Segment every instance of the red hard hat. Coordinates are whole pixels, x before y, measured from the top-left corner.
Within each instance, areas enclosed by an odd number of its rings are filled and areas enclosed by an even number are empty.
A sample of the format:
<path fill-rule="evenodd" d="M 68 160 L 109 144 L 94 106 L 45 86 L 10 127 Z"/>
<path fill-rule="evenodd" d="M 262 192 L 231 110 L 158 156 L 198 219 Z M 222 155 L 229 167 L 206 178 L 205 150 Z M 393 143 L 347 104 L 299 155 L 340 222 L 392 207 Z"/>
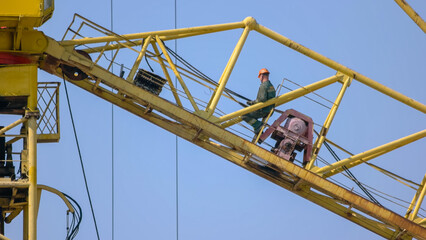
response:
<path fill-rule="evenodd" d="M 260 75 L 263 74 L 269 74 L 270 73 L 266 68 L 262 68 L 259 72 L 258 78 L 260 78 Z"/>

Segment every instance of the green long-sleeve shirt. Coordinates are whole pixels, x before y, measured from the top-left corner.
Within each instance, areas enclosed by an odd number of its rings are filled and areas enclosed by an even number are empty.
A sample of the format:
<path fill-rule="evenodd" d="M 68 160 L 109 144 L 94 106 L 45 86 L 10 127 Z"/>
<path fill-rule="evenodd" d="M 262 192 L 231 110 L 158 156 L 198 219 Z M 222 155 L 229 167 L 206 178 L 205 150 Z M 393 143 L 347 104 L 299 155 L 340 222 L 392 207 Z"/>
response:
<path fill-rule="evenodd" d="M 264 102 L 275 97 L 276 97 L 276 92 L 274 87 L 269 80 L 265 81 L 266 82 L 261 83 L 259 88 L 256 100 L 255 99 L 254 103 Z M 269 113 L 270 111 L 274 106 L 272 105 L 269 106 L 261 109 L 263 113 Z"/>

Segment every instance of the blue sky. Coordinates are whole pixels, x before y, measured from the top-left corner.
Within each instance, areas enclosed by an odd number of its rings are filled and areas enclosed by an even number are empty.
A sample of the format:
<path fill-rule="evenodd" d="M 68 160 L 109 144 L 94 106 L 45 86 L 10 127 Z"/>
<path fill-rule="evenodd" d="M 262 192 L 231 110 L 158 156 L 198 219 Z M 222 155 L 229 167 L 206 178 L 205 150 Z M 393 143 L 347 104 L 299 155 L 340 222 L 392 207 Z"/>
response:
<path fill-rule="evenodd" d="M 101 239 L 112 239 L 112 168 L 112 156 L 114 156 L 114 239 L 176 239 L 176 158 L 179 174 L 178 209 L 179 240 L 207 239 L 382 239 L 379 236 L 194 145 L 175 136 L 92 95 L 68 83 L 72 107 Z M 295 41 L 367 76 L 422 103 L 426 102 L 425 88 L 426 36 L 394 1 L 339 1 L 335 0 L 317 1 L 201 1 L 177 0 L 177 28 L 242 21 L 246 16 L 252 16 L 261 24 Z M 425 129 L 425 115 L 355 81 L 348 90 L 329 133 L 328 137 L 355 154 Z M 266 66 L 271 72 L 271 81 L 276 87 L 284 77 L 303 85 L 334 75 L 335 71 L 292 50 L 273 42 L 257 33 L 251 32 L 229 81 L 229 87 L 245 96 L 255 98 L 258 86 L 257 71 Z M 61 134 L 60 143 L 38 144 L 38 182 L 56 188 L 77 200 L 83 208 L 83 221 L 76 239 L 95 239 L 96 235 L 85 190 L 63 87 L 60 92 Z M 123 0 L 113 2 L 113 31 L 121 34 L 170 29 L 175 27 L 175 1 L 139 1 Z M 209 35 L 177 41 L 178 53 L 213 79 L 218 80 L 242 30 Z M 54 16 L 39 29 L 49 36 L 60 41 L 75 12 L 107 28 L 111 27 L 111 2 L 98 0 L 88 1 L 56 1 Z M 423 151 L 426 141 L 422 139 L 404 148 L 375 159 L 373 163 L 419 183 L 425 174 L 426 167 Z M 38 221 L 38 239 L 60 239 L 66 236 L 66 208 L 58 197 L 43 192 Z M 353 169 L 353 173 L 363 182 L 411 202 L 414 191 L 403 188 L 369 168 L 361 166 Z M 304 99 L 284 105 L 282 109 L 293 108 L 311 116 L 316 123 L 322 124 L 327 110 Z M 21 239 L 21 216 L 13 223 L 6 226 L 6 236 L 12 239 Z M 410 0 L 409 4 L 425 19 L 426 15 L 426 1 Z M 334 101 L 338 88 L 332 87 L 318 92 Z M 38 81 L 62 81 L 56 77 L 40 71 Z M 220 102 L 219 108 L 229 111 L 239 109 L 238 105 L 230 105 Z M 197 89 L 196 94 L 206 99 L 210 92 Z M 324 148 L 320 154 L 330 162 L 335 161 L 327 155 Z M 134 57 L 120 59 L 128 65 Z M 402 208 L 394 208 L 398 214 L 406 213 Z M 387 207 L 394 209 L 393 205 L 382 200 Z M 174 42 L 165 42 L 169 47 L 174 48 Z M 286 86 L 295 89 L 295 85 L 285 82 Z M 160 68 L 154 67 L 156 74 L 161 72 Z"/>

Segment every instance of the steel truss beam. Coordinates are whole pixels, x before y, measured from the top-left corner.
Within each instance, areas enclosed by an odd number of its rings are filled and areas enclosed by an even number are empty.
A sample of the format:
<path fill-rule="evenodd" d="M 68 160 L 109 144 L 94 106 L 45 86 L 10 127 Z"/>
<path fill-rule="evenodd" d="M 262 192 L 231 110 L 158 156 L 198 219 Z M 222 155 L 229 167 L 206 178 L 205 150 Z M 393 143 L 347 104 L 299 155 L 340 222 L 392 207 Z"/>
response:
<path fill-rule="evenodd" d="M 395 0 L 395 1 L 401 8 L 423 31 L 426 35 L 426 23 L 408 3 L 404 0 Z"/>
<path fill-rule="evenodd" d="M 275 172 L 269 172 L 246 162 L 244 154 L 226 146 L 218 144 L 212 141 L 199 139 L 200 131 L 194 126 L 188 126 L 177 122 L 171 121 L 154 112 L 147 114 L 146 102 L 142 100 L 125 98 L 122 95 L 114 93 L 104 88 L 100 87 L 94 88 L 94 84 L 89 81 L 80 81 L 71 83 L 130 112 L 160 127 L 221 157 L 226 159 L 231 162 L 296 194 L 329 210 L 385 238 L 391 238 L 399 228 L 395 225 L 387 225 L 386 223 L 368 218 L 361 213 L 351 210 L 351 205 L 347 202 L 342 202 L 312 190 L 308 185 L 300 185 L 299 188 L 295 188 L 298 178 L 294 178 L 289 182 L 288 175 L 282 174 L 277 176 Z"/>
<path fill-rule="evenodd" d="M 116 76 L 73 51 L 62 46 L 52 39 L 49 39 L 49 47 L 45 50 L 47 54 L 61 61 L 77 66 L 89 75 L 94 80 L 70 81 L 74 84 L 175 134 L 240 166 L 283 187 L 284 188 L 297 194 L 384 237 L 390 238 L 401 232 L 400 238 L 408 239 L 412 236 L 421 239 L 426 239 L 426 229 L 418 224 L 395 213 L 383 207 L 377 205 L 348 190 L 341 187 L 304 168 L 282 159 L 268 151 L 250 142 L 223 129 L 218 125 L 189 112 L 174 104 L 155 95 L 149 93 L 123 79 Z M 266 170 L 252 162 L 256 158 L 262 159 L 270 164 L 274 170 Z M 117 93 L 107 90 L 107 86 L 119 91 Z M 62 77 L 61 71 L 54 71 L 53 74 Z M 247 155 L 252 156 L 249 160 L 245 160 Z M 155 110 L 152 113 L 149 109 Z"/>
<path fill-rule="evenodd" d="M 326 57 L 292 40 L 281 35 L 266 27 L 259 24 L 252 17 L 248 17 L 240 22 L 196 27 L 140 33 L 120 35 L 115 34 L 110 36 L 78 39 L 68 40 L 59 42 L 63 46 L 74 46 L 87 44 L 100 43 L 117 42 L 118 44 L 105 46 L 111 48 L 120 48 L 125 47 L 129 48 L 129 44 L 142 44 L 142 39 L 152 36 L 158 36 L 162 40 L 171 40 L 166 38 L 176 39 L 212 33 L 237 29 L 242 28 L 246 31 L 256 31 L 277 42 L 311 58 L 376 90 L 407 105 L 420 111 L 426 114 L 426 106 L 423 104 L 381 84 L 349 68 Z M 228 70 L 232 70 L 234 62 L 238 56 L 238 52 L 244 43 L 247 32 L 242 35 L 241 40 L 238 44 L 231 57 L 222 75 L 226 77 Z M 101 48 L 97 48 L 98 51 L 104 50 Z M 119 41 L 125 41 L 125 44 Z M 222 83 L 226 84 L 226 80 Z M 89 52 L 95 52 L 93 50 Z"/>

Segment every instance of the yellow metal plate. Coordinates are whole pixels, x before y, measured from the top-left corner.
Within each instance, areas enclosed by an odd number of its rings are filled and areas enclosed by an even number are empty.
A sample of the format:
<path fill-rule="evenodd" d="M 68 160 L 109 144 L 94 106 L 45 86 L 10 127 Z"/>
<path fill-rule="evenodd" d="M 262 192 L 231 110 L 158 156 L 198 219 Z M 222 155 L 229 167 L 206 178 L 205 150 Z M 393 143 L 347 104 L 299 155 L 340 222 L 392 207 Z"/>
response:
<path fill-rule="evenodd" d="M 17 96 L 28 96 L 31 94 L 31 90 L 32 86 L 36 86 L 37 82 L 37 65 L 26 65 L 24 66 L 16 66 L 0 67 L 0 96 L 4 97 Z"/>
<path fill-rule="evenodd" d="M 19 22 L 21 26 L 30 27 L 38 27 L 40 26 L 51 17 L 53 10 L 54 4 L 54 0 L 18 0 L 20 1 L 12 0 L 1 0 L 0 17 L 0 25 L 7 26 L 17 26 L 18 22 Z"/>

